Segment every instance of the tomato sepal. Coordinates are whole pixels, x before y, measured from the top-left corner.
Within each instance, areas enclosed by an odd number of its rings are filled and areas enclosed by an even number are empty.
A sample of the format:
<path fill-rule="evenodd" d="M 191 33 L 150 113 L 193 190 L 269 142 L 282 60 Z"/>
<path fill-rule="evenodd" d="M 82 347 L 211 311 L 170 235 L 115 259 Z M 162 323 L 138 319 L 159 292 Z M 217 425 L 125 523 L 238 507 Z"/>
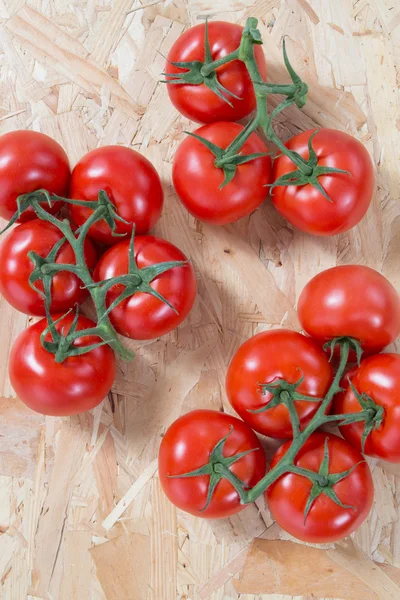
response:
<path fill-rule="evenodd" d="M 330 353 L 329 360 L 332 361 L 334 355 L 335 349 L 338 345 L 341 349 L 346 342 L 349 347 L 349 349 L 354 351 L 356 355 L 356 361 L 359 366 L 361 361 L 363 350 L 361 343 L 355 338 L 348 336 L 338 336 L 326 342 L 323 347 L 325 351 Z"/>

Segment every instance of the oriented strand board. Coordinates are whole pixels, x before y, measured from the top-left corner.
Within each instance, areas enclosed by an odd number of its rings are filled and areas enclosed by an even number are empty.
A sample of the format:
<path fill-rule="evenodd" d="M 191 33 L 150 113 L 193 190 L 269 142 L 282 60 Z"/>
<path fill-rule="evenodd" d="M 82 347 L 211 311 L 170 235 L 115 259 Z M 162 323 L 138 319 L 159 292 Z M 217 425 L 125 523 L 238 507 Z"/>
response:
<path fill-rule="evenodd" d="M 0 301 L 0 599 L 19 600 L 239 600 L 259 600 L 285 598 L 326 598 L 335 593 L 355 599 L 398 599 L 400 556 L 400 467 L 371 460 L 376 489 L 374 507 L 368 519 L 346 544 L 319 549 L 289 544 L 289 538 L 272 520 L 262 498 L 228 521 L 202 521 L 173 508 L 162 493 L 157 474 L 157 450 L 166 427 L 183 412 L 202 407 L 231 411 L 224 391 L 225 370 L 238 346 L 255 332 L 272 327 L 299 328 L 295 308 L 300 290 L 314 274 L 337 264 L 365 263 L 385 273 L 400 293 L 400 117 L 398 92 L 400 57 L 400 5 L 391 0 L 55 0 L 4 0 L 0 1 L 0 134 L 15 129 L 32 128 L 56 138 L 65 148 L 73 165 L 89 150 L 107 144 L 121 144 L 133 147 L 151 159 L 161 176 L 165 195 L 164 213 L 154 232 L 179 246 L 194 263 L 199 293 L 193 312 L 177 330 L 158 340 L 144 343 L 128 342 L 138 355 L 132 364 L 120 363 L 113 391 L 93 413 L 70 419 L 44 418 L 27 409 L 14 396 L 7 374 L 7 360 L 13 341 L 29 320 Z M 197 223 L 176 199 L 171 180 L 172 159 L 185 131 L 197 126 L 179 115 L 168 99 L 166 87 L 159 82 L 168 50 L 183 30 L 207 17 L 242 23 L 248 15 L 259 17 L 270 81 L 287 81 L 281 53 L 283 34 L 294 66 L 310 86 L 309 102 L 302 112 L 294 106 L 277 118 L 276 131 L 285 140 L 300 131 L 317 126 L 340 128 L 358 137 L 371 153 L 376 172 L 376 190 L 371 208 L 359 227 L 334 238 L 314 238 L 292 229 L 267 201 L 253 215 L 230 227 L 218 228 Z M 271 97 L 271 108 L 280 100 Z M 279 573 L 279 586 L 272 569 Z"/>

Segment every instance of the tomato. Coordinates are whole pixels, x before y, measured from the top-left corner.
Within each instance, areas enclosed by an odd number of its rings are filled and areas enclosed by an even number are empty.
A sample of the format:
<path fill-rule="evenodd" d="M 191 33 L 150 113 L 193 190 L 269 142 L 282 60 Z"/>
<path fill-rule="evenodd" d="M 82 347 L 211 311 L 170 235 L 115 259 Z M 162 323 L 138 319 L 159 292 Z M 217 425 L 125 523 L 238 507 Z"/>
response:
<path fill-rule="evenodd" d="M 311 184 L 300 186 L 278 186 L 272 190 L 272 201 L 279 212 L 296 228 L 313 235 L 326 236 L 339 234 L 355 226 L 366 213 L 372 198 L 374 187 L 374 174 L 372 162 L 367 150 L 358 140 L 344 132 L 331 129 L 320 129 L 313 140 L 313 146 L 318 158 L 318 166 L 332 167 L 348 171 L 351 175 L 338 173 L 318 176 L 318 180 L 332 201 L 330 202 Z M 290 139 L 286 146 L 305 158 L 309 158 L 308 141 L 314 130 L 309 130 Z M 287 155 L 282 155 L 274 161 L 273 181 L 297 168 Z"/>
<path fill-rule="evenodd" d="M 13 345 L 9 362 L 9 374 L 12 385 L 17 395 L 29 408 L 46 415 L 61 416 L 72 415 L 90 410 L 99 404 L 109 392 L 115 377 L 116 367 L 114 351 L 108 346 L 104 345 L 79 356 L 68 357 L 63 363 L 57 363 L 53 354 L 44 349 L 40 341 L 40 336 L 47 326 L 47 318 L 40 321 L 22 331 Z M 67 334 L 75 317 L 70 312 L 56 326 L 57 331 Z M 73 345 L 78 347 L 87 346 L 101 341 L 98 336 L 91 335 L 76 339 Z M 78 322 L 77 330 L 94 327 L 95 323 L 80 314 Z M 47 333 L 46 340 L 52 341 L 51 335 Z M 53 315 L 54 321 L 62 315 Z"/>
<path fill-rule="evenodd" d="M 349 375 L 352 384 L 359 394 L 367 394 L 378 406 L 382 406 L 384 410 L 382 423 L 375 429 L 371 431 L 366 439 L 364 450 L 365 454 L 396 463 L 400 462 L 400 355 L 388 353 L 372 356 L 363 360 L 358 368 Z M 362 410 L 361 406 L 347 380 L 344 392 L 337 395 L 334 402 L 334 413 L 339 414 L 356 413 Z M 341 432 L 345 439 L 360 451 L 363 443 L 361 443 L 365 422 L 360 422 L 340 427 Z"/>
<path fill-rule="evenodd" d="M 153 165 L 142 155 L 130 148 L 121 146 L 104 146 L 91 151 L 82 158 L 73 169 L 69 194 L 70 198 L 91 201 L 97 200 L 99 191 L 104 190 L 116 207 L 118 215 L 130 223 L 128 224 L 117 221 L 116 233 L 130 235 L 135 222 L 137 235 L 148 232 L 155 224 L 161 215 L 163 204 L 163 192 L 160 179 Z M 103 244 L 112 245 L 121 241 L 121 237 L 113 236 L 110 228 L 105 221 L 101 220 L 92 225 L 89 230 L 89 237 Z M 76 225 L 81 226 L 94 211 L 78 205 L 69 205 L 72 219 Z"/>
<path fill-rule="evenodd" d="M 318 473 L 324 457 L 325 438 L 328 438 L 329 463 L 329 474 L 341 473 L 350 469 L 354 469 L 349 475 L 331 487 L 343 505 L 351 506 L 355 508 L 343 508 L 324 494 L 319 495 L 314 501 L 305 520 L 304 515 L 313 483 L 303 475 L 287 473 L 282 476 L 267 489 L 266 496 L 271 515 L 286 532 L 303 541 L 313 543 L 324 543 L 333 542 L 347 536 L 359 527 L 368 515 L 372 505 L 374 492 L 372 477 L 368 466 L 359 452 L 344 440 L 331 433 L 313 433 L 296 456 L 295 465 Z M 275 454 L 270 466 L 271 470 L 286 453 L 292 442 L 286 442 Z"/>
<path fill-rule="evenodd" d="M 331 268 L 320 273 L 310 280 L 301 293 L 298 302 L 298 316 L 303 329 L 313 338 L 320 341 L 326 341 L 339 336 L 350 336 L 360 341 L 364 352 L 370 354 L 379 352 L 396 339 L 400 332 L 400 298 L 396 291 L 386 278 L 376 271 L 366 266 L 354 265 L 346 265 Z"/>
<path fill-rule="evenodd" d="M 216 69 L 217 78 L 222 86 L 240 99 L 224 93 L 232 106 L 218 96 L 203 83 L 197 85 L 189 84 L 166 84 L 170 99 L 179 112 L 190 119 L 202 123 L 209 123 L 222 120 L 237 121 L 247 116 L 255 109 L 256 103 L 253 86 L 245 65 L 239 59 L 223 65 Z M 172 46 L 168 54 L 165 68 L 165 72 L 169 74 L 181 73 L 188 70 L 173 66 L 172 62 L 205 61 L 205 24 L 199 24 L 185 31 Z M 217 21 L 208 23 L 209 33 L 209 41 L 212 60 L 217 60 L 231 53 L 239 47 L 243 30 L 241 26 L 226 22 Z M 255 49 L 255 56 L 261 76 L 265 81 L 266 75 L 266 63 L 262 48 L 256 44 Z"/>
<path fill-rule="evenodd" d="M 237 513 L 245 508 L 232 484 L 225 479 L 221 479 L 216 486 L 210 503 L 204 511 L 210 479 L 209 474 L 185 478 L 171 477 L 189 472 L 208 464 L 213 449 L 222 438 L 231 432 L 223 447 L 223 457 L 230 457 L 251 449 L 255 449 L 232 464 L 229 468 L 246 486 L 252 487 L 265 475 L 266 465 L 264 452 L 255 434 L 245 423 L 230 415 L 212 410 L 195 410 L 182 416 L 171 425 L 163 437 L 159 451 L 158 466 L 161 485 L 166 495 L 175 506 L 198 517 L 211 518 L 225 518 Z"/>
<path fill-rule="evenodd" d="M 55 245 L 63 236 L 59 229 L 50 223 L 37 219 L 16 226 L 0 244 L 0 291 L 9 304 L 21 312 L 32 315 L 45 315 L 44 301 L 40 295 L 32 289 L 29 283 L 29 277 L 35 267 L 28 256 L 28 252 L 32 251 L 43 257 L 47 256 Z M 63 312 L 84 300 L 88 294 L 87 290 L 82 289 L 82 283 L 75 274 L 65 271 L 54 275 L 52 281 L 52 297 L 51 312 Z M 72 248 L 69 243 L 65 242 L 58 251 L 55 262 L 59 264 L 75 264 L 75 256 Z M 91 269 L 95 266 L 97 259 L 97 253 L 90 240 L 85 239 L 85 257 L 87 266 Z M 37 280 L 34 284 L 37 288 L 43 291 L 43 285 L 41 280 Z"/>
<path fill-rule="evenodd" d="M 269 156 L 264 156 L 238 166 L 232 180 L 220 190 L 224 177 L 223 169 L 215 167 L 215 158 L 213 154 L 202 142 L 191 136 L 187 136 L 180 145 L 175 155 L 172 174 L 175 188 L 180 199 L 189 212 L 201 221 L 219 225 L 231 223 L 251 213 L 261 204 L 268 194 L 267 186 L 271 181 L 271 161 Z M 218 122 L 198 128 L 195 133 L 223 149 L 227 148 L 243 129 L 240 124 L 225 122 Z M 244 144 L 240 152 L 244 155 L 269 151 L 264 143 L 254 132 Z"/>
<path fill-rule="evenodd" d="M 67 195 L 70 176 L 70 170 L 68 158 L 64 150 L 55 140 L 44 134 L 29 130 L 20 130 L 10 132 L 0 136 L 0 217 L 10 220 L 17 210 L 17 197 L 41 189 L 45 189 L 50 193 L 65 197 Z M 24 222 L 37 217 L 30 207 L 20 215 L 19 221 Z M 51 209 L 47 203 L 42 204 L 45 210 L 54 214 L 59 211 L 63 203 L 59 201 L 53 203 Z"/>
<path fill-rule="evenodd" d="M 324 351 L 313 340 L 293 331 L 281 329 L 262 332 L 252 337 L 239 348 L 232 360 L 227 373 L 226 386 L 228 398 L 233 408 L 250 427 L 267 436 L 279 438 L 288 438 L 292 436 L 292 425 L 287 407 L 282 404 L 260 413 L 248 412 L 267 406 L 273 397 L 269 390 L 262 394 L 261 383 L 273 383 L 277 379 L 284 379 L 292 384 L 305 377 L 295 392 L 308 396 L 323 398 L 329 389 L 332 379 L 332 368 Z M 320 404 L 319 402 L 295 401 L 296 410 L 299 416 L 301 429 L 307 425 L 316 412 Z"/>
<path fill-rule="evenodd" d="M 170 269 L 155 278 L 150 285 L 154 290 L 160 294 L 176 309 L 177 313 L 159 299 L 146 292 L 138 292 L 123 301 L 110 312 L 110 320 L 117 331 L 121 334 L 130 338 L 141 340 L 153 339 L 166 334 L 177 327 L 188 315 L 193 305 L 196 294 L 196 282 L 193 267 L 190 263 Z M 139 269 L 164 262 L 173 261 L 187 261 L 186 257 L 177 247 L 165 240 L 151 236 L 137 236 L 134 242 L 136 263 Z M 128 261 L 129 241 L 123 241 L 109 249 L 101 258 L 94 272 L 94 281 L 101 281 L 128 273 Z M 123 285 L 119 284 L 110 289 L 106 297 L 108 307 L 124 290 Z"/>

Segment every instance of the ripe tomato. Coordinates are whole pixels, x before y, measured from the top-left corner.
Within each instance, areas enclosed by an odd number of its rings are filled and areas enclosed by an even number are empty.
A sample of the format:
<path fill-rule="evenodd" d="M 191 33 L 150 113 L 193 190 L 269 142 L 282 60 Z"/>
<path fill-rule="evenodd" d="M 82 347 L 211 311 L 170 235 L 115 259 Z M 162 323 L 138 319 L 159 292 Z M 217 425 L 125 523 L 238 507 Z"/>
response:
<path fill-rule="evenodd" d="M 29 130 L 20 130 L 10 132 L 0 136 L 0 217 L 10 220 L 17 210 L 17 197 L 40 189 L 45 189 L 50 193 L 65 197 L 68 191 L 70 176 L 70 170 L 68 158 L 64 150 L 55 140 L 44 134 Z M 51 209 L 46 202 L 42 205 L 45 210 L 54 214 L 60 210 L 63 202 L 53 202 Z M 21 223 L 37 217 L 30 207 L 18 218 Z"/>
<path fill-rule="evenodd" d="M 117 221 L 116 232 L 120 234 L 131 234 L 134 222 L 137 234 L 143 234 L 150 230 L 158 220 L 161 214 L 163 203 L 163 192 L 160 179 L 153 165 L 142 155 L 130 148 L 121 146 L 104 146 L 91 151 L 82 158 L 73 169 L 69 197 L 76 199 L 92 201 L 97 200 L 99 191 L 104 190 L 116 207 L 118 215 L 130 223 L 128 224 Z M 92 225 L 89 231 L 89 236 L 100 243 L 111 245 L 121 241 L 121 237 L 113 236 L 110 228 L 105 221 L 101 220 Z M 94 211 L 77 205 L 69 205 L 72 219 L 80 227 Z"/>
<path fill-rule="evenodd" d="M 295 465 L 318 473 L 324 457 L 325 438 L 328 438 L 329 461 L 329 474 L 340 473 L 355 468 L 349 475 L 334 485 L 332 489 L 343 504 L 355 508 L 343 508 L 323 493 L 315 499 L 305 520 L 304 515 L 313 483 L 303 475 L 287 473 L 282 476 L 267 489 L 266 496 L 271 515 L 284 530 L 300 540 L 312 543 L 324 543 L 333 542 L 347 536 L 359 527 L 368 515 L 372 505 L 374 492 L 372 477 L 368 466 L 360 453 L 343 439 L 333 434 L 320 432 L 312 434 L 297 455 Z M 270 466 L 271 470 L 286 453 L 292 442 L 286 442 L 275 454 Z"/>
<path fill-rule="evenodd" d="M 59 416 L 71 415 L 87 411 L 98 405 L 109 392 L 114 381 L 116 368 L 114 351 L 108 346 L 104 345 L 79 356 L 69 357 L 62 363 L 57 363 L 53 354 L 44 349 L 40 341 L 41 333 L 47 328 L 47 318 L 40 321 L 22 331 L 14 343 L 10 356 L 9 367 L 10 380 L 17 395 L 29 408 L 46 415 Z M 57 331 L 68 333 L 75 315 L 70 313 L 56 325 Z M 87 346 L 101 341 L 99 337 L 92 335 L 76 339 L 74 345 L 78 347 Z M 95 323 L 80 314 L 78 322 L 77 330 L 94 327 Z M 49 333 L 45 340 L 53 341 Z M 54 321 L 62 315 L 54 315 Z"/>
<path fill-rule="evenodd" d="M 223 169 L 215 167 L 215 156 L 203 143 L 191 136 L 187 136 L 180 145 L 175 155 L 172 174 L 174 186 L 180 199 L 189 212 L 201 221 L 219 225 L 231 223 L 251 213 L 261 204 L 268 194 L 267 186 L 271 181 L 271 160 L 268 155 L 237 166 L 233 180 L 220 190 L 224 177 Z M 198 128 L 195 133 L 223 149 L 227 148 L 243 129 L 238 123 L 218 122 Z M 254 132 L 240 149 L 243 155 L 269 151 L 264 143 Z"/>
<path fill-rule="evenodd" d="M 360 367 L 352 372 L 349 376 L 354 387 L 360 394 L 366 394 L 379 406 L 384 407 L 383 421 L 377 429 L 371 431 L 366 439 L 364 450 L 365 454 L 396 463 L 400 462 L 400 355 L 388 353 L 369 357 L 361 361 Z M 356 413 L 363 410 L 347 380 L 344 392 L 337 395 L 334 402 L 334 412 L 338 414 Z M 340 427 L 341 433 L 348 442 L 361 451 L 362 443 L 361 443 L 365 422 L 360 422 Z"/>
<path fill-rule="evenodd" d="M 232 106 L 218 96 L 203 83 L 197 85 L 189 84 L 166 84 L 170 99 L 179 112 L 190 119 L 202 123 L 209 123 L 222 120 L 236 121 L 245 117 L 255 109 L 256 103 L 252 83 L 245 65 L 239 59 L 223 65 L 216 69 L 217 78 L 221 85 L 240 99 L 224 93 Z M 205 24 L 199 24 L 189 29 L 182 34 L 173 45 L 168 54 L 165 68 L 165 72 L 169 74 L 181 73 L 187 70 L 173 66 L 172 62 L 205 61 Z M 231 53 L 239 47 L 243 30 L 241 26 L 226 22 L 215 21 L 208 23 L 209 33 L 209 41 L 212 60 L 217 60 Z M 255 49 L 255 56 L 262 78 L 266 79 L 266 63 L 262 48 L 256 44 Z"/>
<path fill-rule="evenodd" d="M 110 319 L 114 327 L 119 333 L 132 339 L 141 340 L 153 339 L 166 334 L 177 327 L 188 315 L 193 305 L 196 294 L 196 283 L 193 266 L 189 263 L 183 266 L 173 268 L 156 277 L 150 285 L 155 290 L 165 298 L 176 309 L 177 313 L 159 299 L 146 292 L 138 292 L 123 301 L 110 312 Z M 175 261 L 187 261 L 185 255 L 176 247 L 165 240 L 151 236 L 137 236 L 135 240 L 135 260 L 139 269 L 164 262 Z M 128 261 L 129 241 L 123 241 L 109 249 L 99 261 L 94 273 L 94 281 L 101 281 L 128 273 Z M 108 306 L 123 292 L 124 287 L 119 284 L 109 290 L 106 300 Z"/>
<path fill-rule="evenodd" d="M 363 218 L 370 204 L 374 188 L 374 174 L 372 162 L 367 150 L 358 140 L 346 133 L 330 129 L 321 129 L 313 140 L 313 146 L 318 158 L 318 166 L 332 167 L 348 171 L 351 175 L 338 173 L 318 176 L 318 180 L 332 201 L 330 202 L 311 184 L 300 186 L 278 186 L 273 189 L 272 200 L 276 208 L 293 226 L 307 233 L 322 236 L 336 235 L 353 227 Z M 314 130 L 309 130 L 290 139 L 286 146 L 305 158 L 309 158 L 308 141 Z M 286 155 L 282 155 L 274 161 L 273 180 L 276 181 L 280 177 L 297 169 L 294 164 Z"/>
<path fill-rule="evenodd" d="M 254 432 L 243 422 L 228 414 L 210 410 L 195 410 L 182 416 L 173 423 L 165 433 L 160 446 L 158 459 L 160 482 L 165 493 L 171 502 L 179 508 L 198 517 L 211 518 L 225 518 L 237 513 L 245 508 L 232 484 L 225 479 L 221 479 L 216 486 L 210 503 L 204 511 L 210 480 L 209 474 L 184 478 L 174 478 L 170 476 L 183 474 L 202 467 L 208 463 L 213 449 L 222 438 L 231 432 L 223 447 L 223 457 L 230 457 L 251 449 L 256 449 L 232 464 L 229 468 L 246 486 L 252 487 L 265 475 L 266 465 L 264 452 Z"/>
<path fill-rule="evenodd" d="M 29 286 L 29 277 L 35 267 L 27 254 L 30 250 L 45 258 L 55 245 L 63 236 L 59 229 L 50 223 L 39 219 L 35 219 L 18 226 L 11 231 L 0 245 L 0 263 L 2 267 L 0 271 L 0 291 L 6 300 L 15 308 L 21 312 L 28 314 L 41 316 L 46 314 L 43 298 Z M 55 274 L 52 280 L 52 297 L 51 312 L 63 312 L 74 306 L 75 303 L 81 303 L 88 295 L 87 290 L 81 288 L 82 283 L 75 274 L 64 271 Z M 75 258 L 74 253 L 69 243 L 65 242 L 58 251 L 55 262 L 59 264 L 75 264 Z M 97 253 L 90 240 L 86 238 L 85 243 L 85 257 L 87 266 L 91 269 L 95 266 L 97 259 Z M 43 285 L 41 280 L 37 280 L 34 285 L 43 292 Z"/>
<path fill-rule="evenodd" d="M 273 396 L 269 391 L 262 395 L 261 383 L 273 383 L 277 379 L 283 379 L 293 384 L 303 376 L 304 379 L 297 389 L 297 393 L 322 399 L 329 389 L 332 379 L 332 368 L 324 351 L 312 340 L 294 331 L 278 329 L 260 333 L 252 337 L 239 348 L 232 360 L 227 373 L 226 386 L 228 398 L 233 408 L 250 427 L 267 436 L 278 438 L 288 438 L 292 436 L 292 425 L 287 407 L 282 404 L 260 413 L 248 412 L 268 405 Z M 319 402 L 295 401 L 296 410 L 299 416 L 301 429 L 307 425 L 316 412 L 320 404 Z"/>
<path fill-rule="evenodd" d="M 298 314 L 301 325 L 310 336 L 319 341 L 326 341 L 339 336 L 347 336 L 355 338 L 360 341 L 364 352 L 370 354 L 379 352 L 396 339 L 400 332 L 400 298 L 396 291 L 386 278 L 376 271 L 366 266 L 354 265 L 332 267 L 320 273 L 311 279 L 300 294 L 298 305 Z"/>

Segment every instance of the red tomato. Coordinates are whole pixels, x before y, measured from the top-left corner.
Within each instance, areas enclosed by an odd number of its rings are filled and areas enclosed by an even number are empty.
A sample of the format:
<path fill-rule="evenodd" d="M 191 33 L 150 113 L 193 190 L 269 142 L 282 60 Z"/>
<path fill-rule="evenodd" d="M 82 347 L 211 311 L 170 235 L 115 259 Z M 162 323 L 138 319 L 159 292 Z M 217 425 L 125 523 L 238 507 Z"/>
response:
<path fill-rule="evenodd" d="M 360 394 L 366 394 L 379 406 L 384 407 L 384 416 L 381 425 L 376 429 L 370 432 L 365 443 L 365 454 L 396 463 L 400 462 L 400 355 L 387 353 L 373 356 L 361 361 L 360 367 L 349 374 L 353 385 Z M 362 410 L 361 406 L 347 381 L 346 390 L 335 397 L 334 412 L 338 414 L 356 413 Z M 340 427 L 341 433 L 348 442 L 361 451 L 361 443 L 365 422 L 360 422 Z"/>
<path fill-rule="evenodd" d="M 261 204 L 268 194 L 267 186 L 271 181 L 271 161 L 269 156 L 264 156 L 238 166 L 233 180 L 220 190 L 224 177 L 223 169 L 215 167 L 215 156 L 203 143 L 188 135 L 180 145 L 175 155 L 172 174 L 174 186 L 183 204 L 192 215 L 202 221 L 219 225 L 231 223 L 251 213 Z M 195 133 L 223 149 L 227 148 L 243 129 L 238 123 L 219 122 L 196 129 Z M 240 149 L 243 155 L 269 151 L 264 143 L 254 132 Z"/>
<path fill-rule="evenodd" d="M 0 263 L 2 267 L 0 271 L 0 291 L 9 304 L 21 312 L 32 315 L 45 316 L 44 301 L 38 293 L 33 290 L 29 284 L 29 277 L 33 270 L 34 266 L 27 254 L 32 251 L 45 258 L 55 245 L 63 236 L 58 228 L 46 221 L 36 219 L 20 225 L 12 230 L 3 241 L 0 246 Z M 81 288 L 82 283 L 74 274 L 64 271 L 54 275 L 52 282 L 52 301 L 51 308 L 52 312 L 63 312 L 84 300 L 88 294 L 87 290 Z M 54 262 L 61 264 L 75 264 L 75 255 L 69 243 L 65 242 L 58 252 Z M 91 269 L 95 266 L 97 259 L 97 253 L 90 240 L 85 239 L 85 257 L 87 266 Z M 37 280 L 34 286 L 43 291 L 42 281 Z"/>
<path fill-rule="evenodd" d="M 257 414 L 248 411 L 260 409 L 268 404 L 274 396 L 268 391 L 262 396 L 261 383 L 271 383 L 277 379 L 284 379 L 293 384 L 304 375 L 304 379 L 297 389 L 298 393 L 323 399 L 329 389 L 332 379 L 332 368 L 324 351 L 313 340 L 293 331 L 278 329 L 260 333 L 252 337 L 240 347 L 233 358 L 228 370 L 226 384 L 227 395 L 233 408 L 250 427 L 267 436 L 279 438 L 288 438 L 292 436 L 292 428 L 288 410 L 283 404 Z M 299 416 L 301 429 L 307 425 L 316 412 L 320 404 L 319 402 L 295 401 L 296 410 Z"/>
<path fill-rule="evenodd" d="M 298 305 L 299 320 L 303 328 L 311 337 L 322 342 L 340 336 L 350 336 L 360 341 L 365 353 L 371 354 L 379 352 L 386 346 L 394 341 L 400 333 L 400 298 L 396 291 L 386 278 L 376 271 L 366 266 L 354 265 L 346 265 L 331 268 L 320 273 L 311 279 L 300 294 Z"/>
<path fill-rule="evenodd" d="M 17 197 L 40 189 L 45 189 L 50 193 L 65 197 L 67 195 L 70 176 L 70 170 L 68 158 L 64 150 L 55 140 L 44 134 L 29 130 L 19 130 L 10 132 L 0 136 L 0 217 L 10 220 L 17 210 Z M 51 209 L 46 202 L 42 205 L 45 210 L 54 214 L 60 210 L 63 202 L 54 202 Z M 24 222 L 37 217 L 30 207 L 20 217 L 19 222 Z"/>
<path fill-rule="evenodd" d="M 9 367 L 10 380 L 17 395 L 28 407 L 42 414 L 57 416 L 72 415 L 90 410 L 99 404 L 109 392 L 114 381 L 116 368 L 114 351 L 108 346 L 104 345 L 82 355 L 68 358 L 62 363 L 57 363 L 53 354 L 44 349 L 40 341 L 41 333 L 47 328 L 47 318 L 40 321 L 22 331 L 14 343 L 10 356 Z M 57 331 L 67 333 L 75 316 L 70 313 L 56 325 Z M 78 347 L 87 346 L 101 341 L 99 337 L 92 335 L 76 339 L 74 345 Z M 77 330 L 94 327 L 95 323 L 80 314 L 78 322 Z M 45 340 L 53 341 L 49 333 Z M 54 315 L 54 321 L 62 315 Z"/>
<path fill-rule="evenodd" d="M 163 203 L 163 192 L 160 179 L 153 165 L 142 155 L 130 148 L 121 146 L 104 146 L 91 151 L 82 158 L 73 169 L 69 197 L 76 199 L 92 201 L 97 200 L 99 191 L 104 190 L 116 207 L 118 215 L 130 223 L 128 224 L 117 221 L 116 233 L 130 235 L 135 222 L 137 235 L 145 233 L 153 227 L 161 215 Z M 121 241 L 121 237 L 113 236 L 110 228 L 105 221 L 101 220 L 92 225 L 89 231 L 89 236 L 100 243 L 111 245 Z M 72 219 L 80 227 L 94 211 L 78 205 L 69 205 Z"/>
<path fill-rule="evenodd" d="M 153 339 L 164 335 L 177 327 L 188 315 L 193 305 L 196 294 L 196 283 L 193 266 L 189 263 L 183 266 L 173 268 L 156 277 L 150 285 L 155 290 L 165 298 L 177 310 L 177 314 L 162 301 L 146 292 L 138 292 L 123 301 L 110 312 L 110 320 L 117 331 L 121 334 L 130 338 L 140 340 Z M 139 269 L 164 262 L 173 261 L 187 261 L 185 255 L 176 247 L 165 240 L 151 236 L 137 236 L 135 240 L 135 259 Z M 128 259 L 129 241 L 123 241 L 109 249 L 101 258 L 95 270 L 94 279 L 99 281 L 127 274 L 128 270 Z M 125 287 L 119 284 L 110 289 L 107 295 L 107 307 L 121 294 Z"/>
<path fill-rule="evenodd" d="M 372 162 L 367 150 L 358 140 L 346 133 L 330 129 L 321 129 L 313 140 L 313 146 L 318 158 L 318 166 L 331 167 L 349 171 L 351 175 L 337 173 L 319 176 L 318 180 L 332 201 L 330 202 L 311 184 L 300 186 L 278 186 L 272 190 L 272 201 L 279 212 L 295 227 L 307 233 L 322 236 L 336 235 L 355 226 L 366 213 L 372 198 L 374 187 L 374 174 Z M 314 130 L 309 130 L 290 139 L 286 146 L 308 160 L 308 141 Z M 297 168 L 287 156 L 282 155 L 274 161 L 273 181 Z"/>
<path fill-rule="evenodd" d="M 202 123 L 209 123 L 223 120 L 236 121 L 245 117 L 255 109 L 256 103 L 252 83 L 245 65 L 238 59 L 217 68 L 216 72 L 218 80 L 222 86 L 240 98 L 239 100 L 230 95 L 224 93 L 232 106 L 218 96 L 203 83 L 198 85 L 188 84 L 166 84 L 170 99 L 179 112 L 190 119 Z M 182 34 L 173 45 L 168 54 L 165 68 L 165 72 L 169 74 L 181 73 L 187 70 L 174 66 L 171 62 L 204 61 L 205 57 L 205 24 L 199 24 L 189 29 Z M 241 26 L 226 22 L 215 21 L 208 23 L 209 31 L 209 41 L 212 59 L 217 60 L 231 53 L 239 47 L 243 30 Z M 262 48 L 256 44 L 255 49 L 256 59 L 261 76 L 265 81 L 266 75 L 266 63 Z"/>
<path fill-rule="evenodd" d="M 312 481 L 301 475 L 289 473 L 282 476 L 267 489 L 266 496 L 271 515 L 284 530 L 300 540 L 312 543 L 324 543 L 333 542 L 347 536 L 359 527 L 368 515 L 372 505 L 374 492 L 372 477 L 368 466 L 359 452 L 344 440 L 336 435 L 321 432 L 312 434 L 295 458 L 295 465 L 318 473 L 324 457 L 325 438 L 328 438 L 329 458 L 329 474 L 340 473 L 355 467 L 353 471 L 345 478 L 332 486 L 341 503 L 355 508 L 342 508 L 323 493 L 315 499 L 305 520 L 304 518 L 305 510 L 312 486 Z M 292 442 L 286 442 L 274 455 L 270 468 L 272 469 L 286 453 Z"/>
<path fill-rule="evenodd" d="M 250 449 L 256 449 L 232 464 L 230 470 L 247 486 L 252 487 L 265 475 L 266 465 L 264 452 L 255 434 L 245 423 L 230 415 L 212 410 L 195 410 L 182 416 L 173 423 L 166 432 L 161 443 L 158 459 L 160 481 L 166 495 L 175 506 L 198 517 L 211 518 L 225 518 L 237 513 L 245 508 L 232 484 L 225 479 L 221 479 L 217 484 L 211 502 L 206 509 L 202 510 L 206 504 L 210 475 L 203 475 L 186 478 L 173 478 L 169 476 L 183 474 L 202 467 L 208 463 L 212 451 L 217 443 L 232 430 L 223 448 L 223 457 L 230 457 Z"/>

